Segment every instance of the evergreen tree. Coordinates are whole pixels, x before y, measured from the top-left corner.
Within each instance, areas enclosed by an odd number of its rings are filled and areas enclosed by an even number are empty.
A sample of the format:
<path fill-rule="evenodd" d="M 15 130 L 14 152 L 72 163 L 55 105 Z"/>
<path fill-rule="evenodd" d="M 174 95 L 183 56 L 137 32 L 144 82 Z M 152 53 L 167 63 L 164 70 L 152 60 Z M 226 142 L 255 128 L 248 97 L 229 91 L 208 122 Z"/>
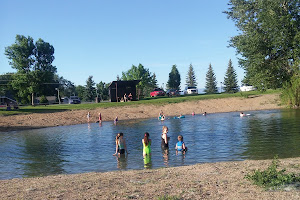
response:
<path fill-rule="evenodd" d="M 151 83 L 152 81 L 151 85 L 155 88 L 159 87 L 158 86 L 157 79 L 156 80 L 156 75 L 157 74 L 153 73 L 152 79 Z"/>
<path fill-rule="evenodd" d="M 180 90 L 181 78 L 178 70 L 176 65 L 173 65 L 172 68 L 171 72 L 169 74 L 169 78 L 167 84 L 167 88 L 170 89 L 175 89 Z"/>
<path fill-rule="evenodd" d="M 197 85 L 195 73 L 193 68 L 192 64 L 190 64 L 186 79 L 186 86 L 191 86 L 196 87 Z"/>
<path fill-rule="evenodd" d="M 85 91 L 85 93 L 84 100 L 89 101 L 93 101 L 95 99 L 96 95 L 95 82 L 93 80 L 93 76 L 89 76 L 86 82 Z"/>
<path fill-rule="evenodd" d="M 209 64 L 209 66 L 208 70 L 206 74 L 206 82 L 205 91 L 208 95 L 209 94 L 217 93 L 218 89 L 217 91 L 217 84 L 216 77 L 215 75 L 211 64 Z"/>
<path fill-rule="evenodd" d="M 224 80 L 224 84 L 225 86 L 224 88 L 225 92 L 230 93 L 234 93 L 238 91 L 239 90 L 238 88 L 237 79 L 237 75 L 232 65 L 232 62 L 230 58 L 228 65 L 228 66 Z"/>

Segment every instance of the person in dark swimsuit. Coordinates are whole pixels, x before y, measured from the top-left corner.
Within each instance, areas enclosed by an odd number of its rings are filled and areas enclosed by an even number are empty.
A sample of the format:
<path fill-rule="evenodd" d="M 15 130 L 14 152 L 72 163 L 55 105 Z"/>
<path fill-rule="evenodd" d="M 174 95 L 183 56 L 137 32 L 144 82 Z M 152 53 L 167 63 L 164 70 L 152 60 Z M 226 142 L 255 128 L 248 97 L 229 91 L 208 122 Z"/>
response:
<path fill-rule="evenodd" d="M 163 126 L 161 138 L 161 147 L 166 148 L 170 147 L 169 146 L 168 143 L 168 139 L 167 135 L 168 131 L 168 127 L 167 126 Z"/>

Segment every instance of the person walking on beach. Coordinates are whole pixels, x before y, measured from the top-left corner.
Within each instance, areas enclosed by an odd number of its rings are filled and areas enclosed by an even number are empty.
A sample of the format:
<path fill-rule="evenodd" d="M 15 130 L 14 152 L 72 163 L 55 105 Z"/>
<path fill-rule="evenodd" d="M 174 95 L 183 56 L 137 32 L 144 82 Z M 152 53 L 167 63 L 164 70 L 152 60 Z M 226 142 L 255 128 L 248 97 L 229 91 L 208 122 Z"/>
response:
<path fill-rule="evenodd" d="M 180 135 L 178 137 L 178 142 L 176 144 L 176 148 L 175 146 L 176 152 L 176 156 L 179 150 L 181 152 L 184 154 L 186 152 L 187 148 L 185 145 L 185 143 L 183 141 L 183 137 L 184 136 Z"/>
<path fill-rule="evenodd" d="M 125 154 L 125 152 L 128 154 L 126 143 L 124 138 L 123 137 L 123 133 L 121 132 L 122 133 L 118 133 L 116 137 L 116 150 L 115 154 L 113 154 L 114 156 L 118 154 L 120 156 L 121 154 Z"/>
<path fill-rule="evenodd" d="M 147 131 L 144 135 L 144 138 L 142 139 L 143 149 L 143 155 L 144 157 L 147 156 L 151 155 L 151 139 L 148 137 L 150 137 L 148 132 Z"/>
<path fill-rule="evenodd" d="M 100 112 L 99 114 L 99 120 L 98 118 L 100 124 L 101 122 L 102 124 L 102 117 Z"/>
<path fill-rule="evenodd" d="M 164 148 L 168 148 L 168 139 L 167 135 L 168 131 L 168 127 L 167 126 L 163 126 L 162 130 L 161 141 L 161 147 Z"/>
<path fill-rule="evenodd" d="M 88 122 L 90 122 L 90 112 L 88 112 L 87 117 Z"/>

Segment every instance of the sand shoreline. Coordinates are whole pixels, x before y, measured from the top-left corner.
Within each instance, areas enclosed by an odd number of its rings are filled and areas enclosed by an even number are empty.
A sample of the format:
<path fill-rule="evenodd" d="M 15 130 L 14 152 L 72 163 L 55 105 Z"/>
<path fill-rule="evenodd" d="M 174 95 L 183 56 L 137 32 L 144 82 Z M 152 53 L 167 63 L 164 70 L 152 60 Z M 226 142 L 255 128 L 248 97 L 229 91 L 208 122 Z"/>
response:
<path fill-rule="evenodd" d="M 299 188 L 288 187 L 286 190 L 267 191 L 253 184 L 244 178 L 246 174 L 256 169 L 265 169 L 271 164 L 272 160 L 247 160 L 245 161 L 237 161 L 199 164 L 187 166 L 153 169 L 118 171 L 99 173 L 94 172 L 90 173 L 66 175 L 61 175 L 32 178 L 5 180 L 0 180 L 0 199 L 157 199 L 164 196 L 171 197 L 174 199 L 300 199 L 300 192 Z M 280 168 L 286 168 L 288 172 L 300 173 L 300 157 L 296 158 L 280 159 Z"/>
<path fill-rule="evenodd" d="M 159 112 L 162 110 L 166 116 L 177 116 L 181 114 L 189 115 L 193 112 L 200 114 L 204 112 L 211 113 L 249 111 L 256 110 L 279 109 L 284 108 L 280 105 L 279 94 L 267 94 L 265 95 L 260 95 L 249 98 L 238 97 L 221 99 L 213 99 L 179 103 L 159 106 L 149 105 L 127 106 L 123 107 L 87 110 L 76 110 L 51 113 L 39 113 L 22 115 L 4 116 L 0 116 L 0 131 L 3 132 L 17 130 L 31 129 L 58 126 L 81 124 L 87 123 L 87 117 L 86 117 L 88 110 L 91 114 L 91 122 L 96 122 L 98 119 L 98 113 L 101 112 L 103 121 L 113 121 L 116 116 L 118 116 L 119 120 L 138 119 L 157 117 Z"/>

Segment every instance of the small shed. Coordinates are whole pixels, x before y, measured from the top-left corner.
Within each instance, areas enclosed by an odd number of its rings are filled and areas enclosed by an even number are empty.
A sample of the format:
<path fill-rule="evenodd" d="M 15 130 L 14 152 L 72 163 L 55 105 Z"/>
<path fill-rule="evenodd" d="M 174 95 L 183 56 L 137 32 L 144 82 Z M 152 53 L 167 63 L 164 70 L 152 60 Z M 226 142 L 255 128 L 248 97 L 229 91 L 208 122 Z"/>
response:
<path fill-rule="evenodd" d="M 122 99 L 124 100 L 125 93 L 127 96 L 131 94 L 132 95 L 131 100 L 135 101 L 136 99 L 137 101 L 136 94 L 136 85 L 141 81 L 139 80 L 130 80 L 126 81 L 113 81 L 109 86 L 109 97 L 111 102 L 118 102 L 122 101 Z"/>

